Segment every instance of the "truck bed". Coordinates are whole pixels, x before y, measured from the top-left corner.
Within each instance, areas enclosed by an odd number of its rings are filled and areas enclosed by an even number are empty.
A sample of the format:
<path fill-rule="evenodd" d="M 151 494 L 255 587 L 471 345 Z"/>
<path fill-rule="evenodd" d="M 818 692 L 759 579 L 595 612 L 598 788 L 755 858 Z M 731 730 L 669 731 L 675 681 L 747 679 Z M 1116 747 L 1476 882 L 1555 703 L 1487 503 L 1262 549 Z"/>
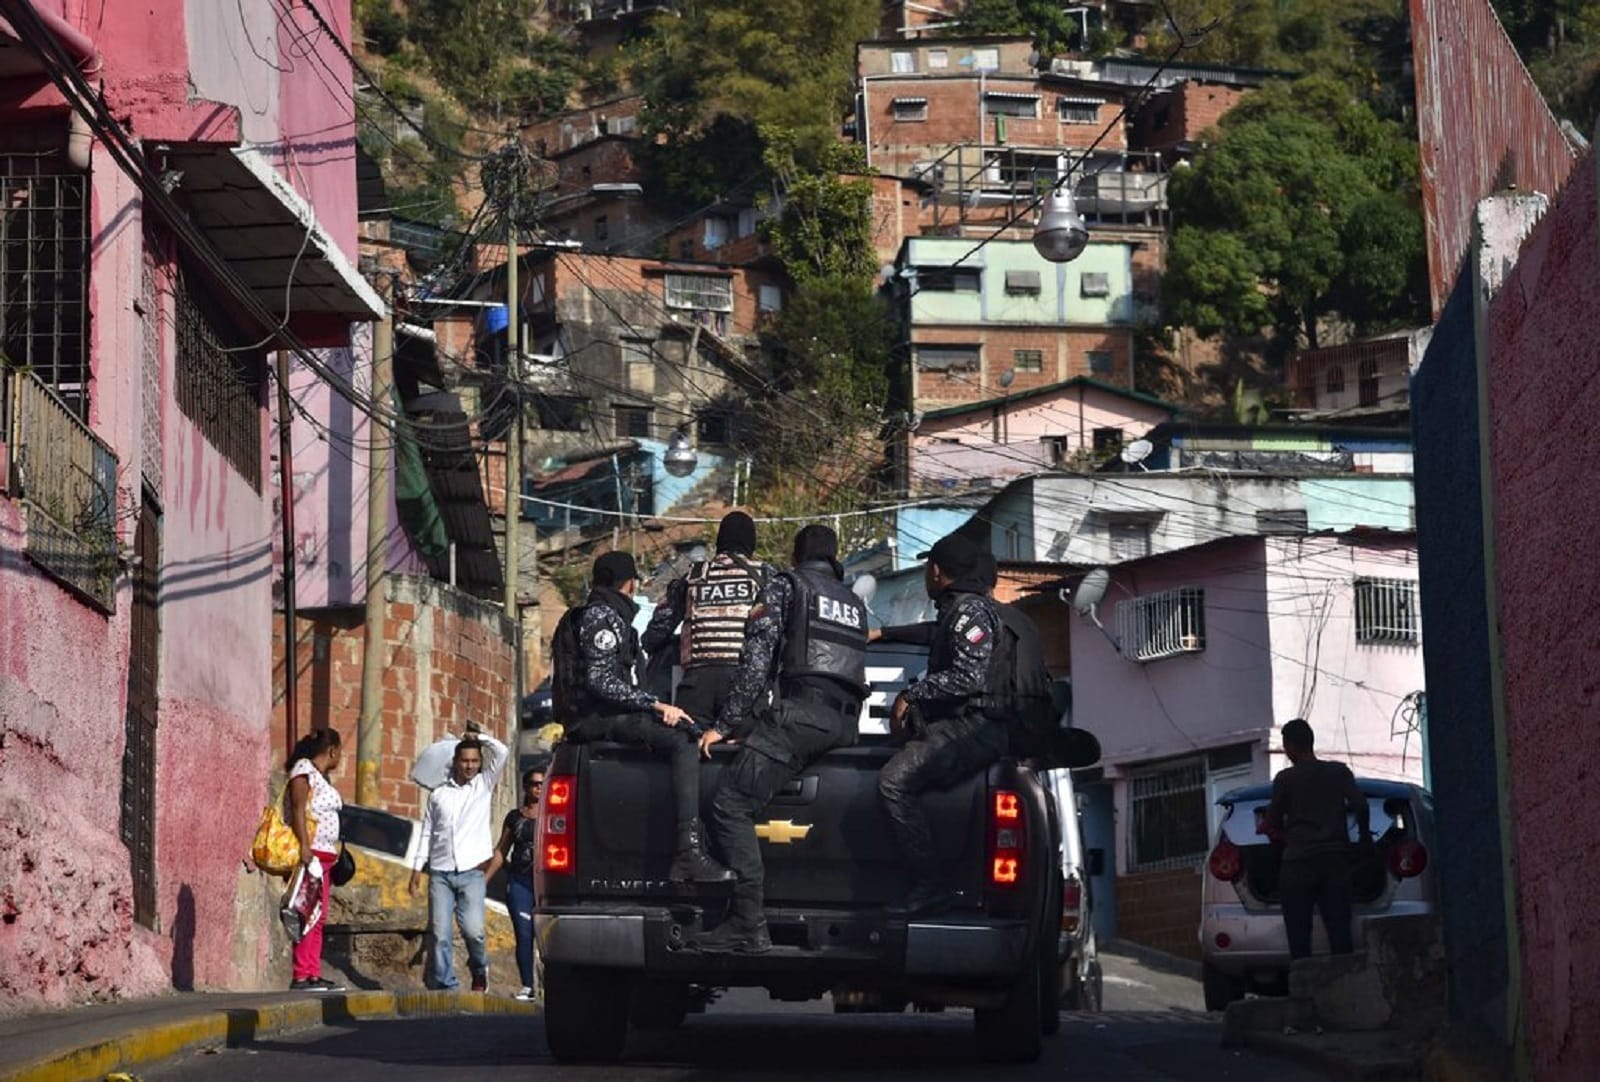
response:
<path fill-rule="evenodd" d="M 869 738 L 862 744 L 828 753 L 775 797 L 756 823 L 769 825 L 770 835 L 761 843 L 767 876 L 767 907 L 879 908 L 902 900 L 905 873 L 877 793 L 879 771 L 895 750 L 884 738 Z M 575 770 L 578 777 L 577 873 L 570 887 L 581 896 L 652 901 L 683 897 L 685 889 L 666 881 L 676 844 L 669 771 L 664 759 L 645 750 L 611 743 L 564 750 L 551 767 L 552 774 Z M 951 790 L 929 795 L 925 805 L 955 877 L 950 886 L 976 902 L 983 865 L 985 779 L 980 776 Z M 701 772 L 702 816 L 709 819 L 710 801 L 738 749 L 718 747 Z M 555 902 L 567 885 L 551 882 L 550 901 Z"/>

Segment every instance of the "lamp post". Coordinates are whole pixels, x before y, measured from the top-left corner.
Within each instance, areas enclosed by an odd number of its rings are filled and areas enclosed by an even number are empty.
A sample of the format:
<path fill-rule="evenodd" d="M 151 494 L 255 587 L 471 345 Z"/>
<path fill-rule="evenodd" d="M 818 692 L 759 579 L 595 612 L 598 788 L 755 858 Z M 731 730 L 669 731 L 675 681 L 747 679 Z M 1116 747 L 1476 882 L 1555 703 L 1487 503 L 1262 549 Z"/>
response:
<path fill-rule="evenodd" d="M 1066 263 L 1074 260 L 1084 252 L 1089 239 L 1088 227 L 1076 208 L 1073 193 L 1062 191 L 1063 180 L 1056 183 L 1045 198 L 1041 215 L 1033 234 L 1033 245 L 1041 257 L 1053 263 Z"/>
<path fill-rule="evenodd" d="M 663 457 L 663 464 L 668 474 L 674 477 L 681 478 L 691 475 L 698 467 L 698 456 L 690 441 L 686 427 L 680 426 L 672 435 Z"/>

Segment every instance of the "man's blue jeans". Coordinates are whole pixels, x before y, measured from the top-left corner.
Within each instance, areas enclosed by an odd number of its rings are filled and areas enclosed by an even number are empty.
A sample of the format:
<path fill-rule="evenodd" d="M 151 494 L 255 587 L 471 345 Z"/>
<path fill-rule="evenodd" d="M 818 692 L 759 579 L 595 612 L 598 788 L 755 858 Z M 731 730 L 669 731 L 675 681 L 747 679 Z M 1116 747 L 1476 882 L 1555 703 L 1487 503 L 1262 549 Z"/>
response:
<path fill-rule="evenodd" d="M 466 944 L 470 971 L 475 975 L 487 974 L 485 922 L 485 878 L 481 868 L 467 871 L 446 872 L 432 871 L 429 884 L 431 933 L 433 938 L 433 974 L 436 987 L 447 990 L 457 987 L 453 964 L 453 939 L 452 914 Z"/>

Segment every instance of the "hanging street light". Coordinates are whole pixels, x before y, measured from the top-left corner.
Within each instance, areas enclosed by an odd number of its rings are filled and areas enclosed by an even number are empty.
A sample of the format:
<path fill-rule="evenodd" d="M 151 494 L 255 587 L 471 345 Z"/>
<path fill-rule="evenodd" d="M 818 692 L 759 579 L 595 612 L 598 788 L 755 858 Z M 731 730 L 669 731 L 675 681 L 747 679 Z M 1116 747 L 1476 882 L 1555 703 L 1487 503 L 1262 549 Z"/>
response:
<path fill-rule="evenodd" d="M 680 426 L 673 434 L 663 457 L 663 463 L 669 475 L 680 478 L 690 476 L 698 466 L 698 456 L 689 439 L 686 429 Z"/>
<path fill-rule="evenodd" d="M 1076 208 L 1073 193 L 1062 190 L 1058 183 L 1045 198 L 1042 213 L 1033 233 L 1033 244 L 1040 256 L 1053 263 L 1070 263 L 1084 252 L 1089 239 L 1088 227 Z"/>

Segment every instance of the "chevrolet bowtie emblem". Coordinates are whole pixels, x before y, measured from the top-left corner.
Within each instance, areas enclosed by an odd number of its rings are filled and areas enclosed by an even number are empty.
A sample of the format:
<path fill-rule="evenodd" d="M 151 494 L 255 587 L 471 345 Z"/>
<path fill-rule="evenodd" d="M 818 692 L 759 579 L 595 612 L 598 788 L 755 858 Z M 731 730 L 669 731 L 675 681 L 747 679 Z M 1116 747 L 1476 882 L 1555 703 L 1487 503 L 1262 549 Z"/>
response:
<path fill-rule="evenodd" d="M 777 845 L 786 845 L 806 837 L 812 829 L 812 824 L 796 824 L 792 821 L 785 820 L 781 821 L 770 821 L 755 825 L 755 833 L 759 837 Z"/>

